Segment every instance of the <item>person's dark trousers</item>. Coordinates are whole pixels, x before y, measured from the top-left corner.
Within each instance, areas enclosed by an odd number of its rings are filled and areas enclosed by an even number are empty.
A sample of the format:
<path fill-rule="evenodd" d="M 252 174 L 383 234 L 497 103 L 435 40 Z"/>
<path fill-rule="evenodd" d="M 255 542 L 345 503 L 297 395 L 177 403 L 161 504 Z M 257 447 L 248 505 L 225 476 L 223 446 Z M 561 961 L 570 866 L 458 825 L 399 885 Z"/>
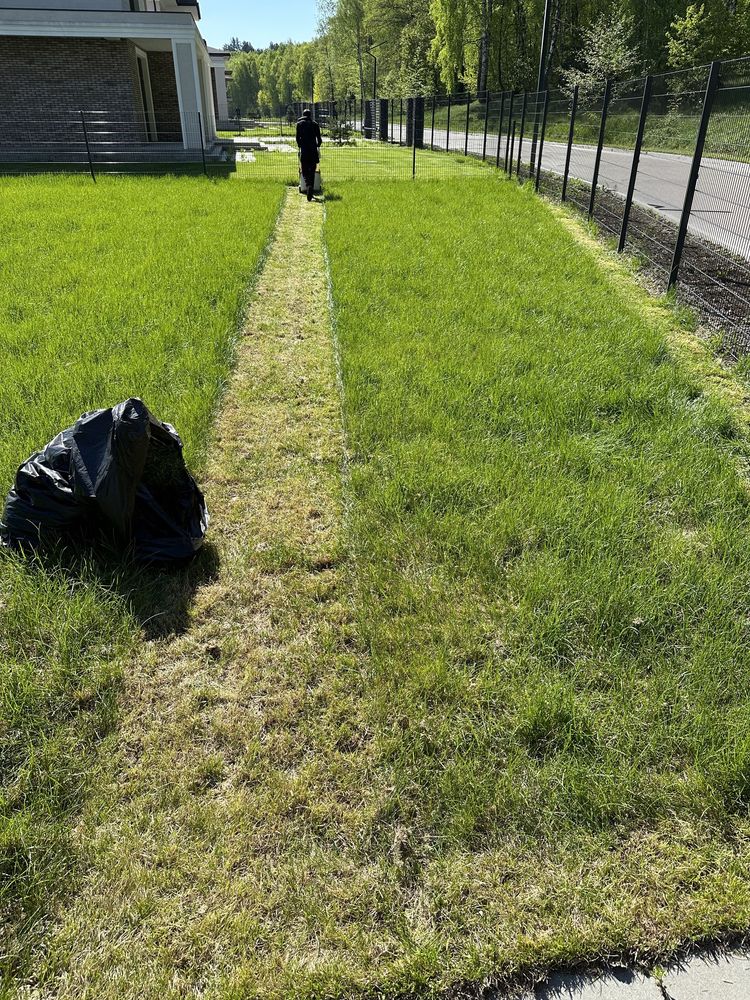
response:
<path fill-rule="evenodd" d="M 307 201 L 312 200 L 314 190 L 315 176 L 317 162 L 316 158 L 301 157 L 301 167 L 302 173 L 307 189 Z"/>

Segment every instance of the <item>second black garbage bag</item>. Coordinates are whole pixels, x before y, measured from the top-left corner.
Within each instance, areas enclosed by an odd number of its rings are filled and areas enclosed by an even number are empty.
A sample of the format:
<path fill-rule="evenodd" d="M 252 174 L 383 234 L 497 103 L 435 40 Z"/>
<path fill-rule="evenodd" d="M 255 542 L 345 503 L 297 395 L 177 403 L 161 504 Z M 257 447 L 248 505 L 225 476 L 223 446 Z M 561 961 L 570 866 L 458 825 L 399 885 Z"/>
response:
<path fill-rule="evenodd" d="M 34 547 L 72 533 L 92 539 L 101 528 L 109 529 L 125 548 L 132 545 L 134 557 L 142 562 L 175 562 L 191 558 L 202 546 L 209 521 L 204 498 L 184 462 L 181 440 L 174 427 L 155 418 L 139 398 L 131 398 L 113 407 L 84 414 L 73 426 L 62 431 L 42 451 L 31 456 L 17 471 L 14 487 L 8 495 L 0 531 L 5 542 L 18 547 Z"/>

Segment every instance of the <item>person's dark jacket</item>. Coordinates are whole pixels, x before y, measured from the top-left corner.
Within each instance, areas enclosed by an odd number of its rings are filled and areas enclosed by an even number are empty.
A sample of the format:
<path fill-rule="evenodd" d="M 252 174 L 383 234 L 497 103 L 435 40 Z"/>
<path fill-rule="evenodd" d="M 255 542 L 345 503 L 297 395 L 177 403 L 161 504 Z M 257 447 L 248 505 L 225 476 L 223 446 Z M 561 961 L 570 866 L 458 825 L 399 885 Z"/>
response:
<path fill-rule="evenodd" d="M 322 143 L 322 138 L 320 128 L 317 122 L 310 118 L 301 117 L 296 124 L 296 142 L 299 148 L 301 159 L 313 159 L 317 162 L 319 158 L 319 154 L 318 150 Z"/>

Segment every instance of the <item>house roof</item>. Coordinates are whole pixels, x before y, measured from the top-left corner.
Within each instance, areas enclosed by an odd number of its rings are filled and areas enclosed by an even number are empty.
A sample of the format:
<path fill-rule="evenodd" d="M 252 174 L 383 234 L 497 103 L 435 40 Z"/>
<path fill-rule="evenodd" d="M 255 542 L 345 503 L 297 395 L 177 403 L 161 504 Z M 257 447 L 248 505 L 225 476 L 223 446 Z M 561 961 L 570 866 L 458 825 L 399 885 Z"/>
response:
<path fill-rule="evenodd" d="M 201 16 L 198 0 L 175 0 L 176 6 L 196 7 L 198 20 Z"/>

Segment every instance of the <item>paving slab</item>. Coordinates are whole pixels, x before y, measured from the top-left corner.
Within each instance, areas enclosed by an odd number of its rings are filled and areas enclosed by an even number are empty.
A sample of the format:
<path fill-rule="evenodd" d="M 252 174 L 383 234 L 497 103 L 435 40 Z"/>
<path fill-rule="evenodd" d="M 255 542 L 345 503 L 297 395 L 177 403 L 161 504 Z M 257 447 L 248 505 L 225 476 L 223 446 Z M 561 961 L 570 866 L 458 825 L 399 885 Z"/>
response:
<path fill-rule="evenodd" d="M 750 1000 L 750 950 L 727 953 L 718 951 L 700 954 L 668 966 L 662 980 L 669 1000 Z"/>
<path fill-rule="evenodd" d="M 655 980 L 633 970 L 616 968 L 594 975 L 582 975 L 563 973 L 552 975 L 546 983 L 536 987 L 536 1000 L 663 1000 L 663 993 Z"/>

